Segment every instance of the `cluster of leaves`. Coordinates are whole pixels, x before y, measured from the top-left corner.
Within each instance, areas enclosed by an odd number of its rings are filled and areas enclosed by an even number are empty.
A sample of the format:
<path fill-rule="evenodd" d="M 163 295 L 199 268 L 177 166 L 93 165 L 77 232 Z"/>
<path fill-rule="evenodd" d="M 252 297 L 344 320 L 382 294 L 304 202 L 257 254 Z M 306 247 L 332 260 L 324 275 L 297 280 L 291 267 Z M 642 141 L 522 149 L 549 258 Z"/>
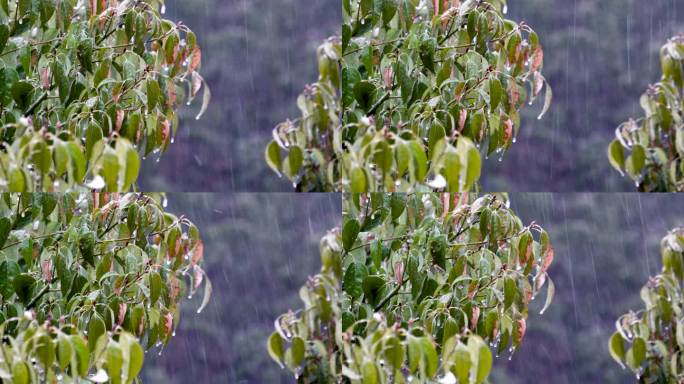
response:
<path fill-rule="evenodd" d="M 661 241 L 663 269 L 661 274 L 651 278 L 641 290 L 640 295 L 646 307 L 636 312 L 631 311 L 618 319 L 616 323 L 617 330 L 612 336 L 609 342 L 609 350 L 612 357 L 623 367 L 628 366 L 643 383 L 681 383 L 684 379 L 684 324 L 682 285 L 684 278 L 684 228 L 679 228 L 672 231 Z"/>
<path fill-rule="evenodd" d="M 548 289 L 545 310 L 552 300 L 554 287 L 546 272 L 555 257 L 547 233 L 535 223 L 525 226 L 509 207 L 506 196 L 458 194 L 417 193 L 407 194 L 378 194 L 353 195 L 346 201 L 343 230 L 328 234 L 321 242 L 322 272 L 307 282 L 299 293 L 306 306 L 300 311 L 285 314 L 276 321 L 276 330 L 268 341 L 269 352 L 274 359 L 294 372 L 302 383 L 322 382 L 367 383 L 410 382 L 410 376 L 423 382 L 456 381 L 463 383 L 483 383 L 488 376 L 493 362 L 490 344 L 500 353 L 508 349 L 511 353 L 523 342 L 529 303 L 548 281 Z"/>
<path fill-rule="evenodd" d="M 164 0 L 1 0 L 0 10 L 0 191 L 60 191 L 73 190 L 85 184 L 91 188 L 128 191 L 138 178 L 141 156 L 166 150 L 178 126 L 176 110 L 186 99 L 189 103 L 200 91 L 204 81 L 197 71 L 201 63 L 201 51 L 192 32 L 184 26 L 162 18 L 160 12 Z M 209 89 L 205 86 L 204 110 L 209 100 Z"/>
<path fill-rule="evenodd" d="M 343 4 L 341 101 L 304 95 L 300 100 L 303 117 L 298 126 L 288 122 L 275 129 L 275 140 L 266 151 L 269 164 L 278 171 L 282 170 L 300 190 L 337 190 L 354 192 L 428 190 L 471 191 L 481 175 L 480 147 L 485 146 L 487 155 L 497 153 L 500 157 L 513 144 L 520 128 L 519 110 L 527 101 L 532 102 L 547 87 L 543 115 L 551 103 L 552 93 L 540 71 L 543 65 L 543 51 L 536 33 L 524 23 L 518 24 L 503 17 L 504 0 L 475 1 L 443 0 L 344 0 Z M 340 103 L 342 108 L 341 119 L 328 117 Z M 280 148 L 289 151 L 288 159 L 281 167 Z"/>
<path fill-rule="evenodd" d="M 192 294 L 205 282 L 204 298 L 200 310 L 207 304 L 212 288 L 200 266 L 204 249 L 197 228 L 185 218 L 166 213 L 156 197 L 139 194 L 4 194 L 0 202 L 0 379 L 16 383 L 41 382 L 78 382 L 83 379 L 93 382 L 131 383 L 142 367 L 144 350 L 168 343 L 178 322 L 180 300 L 185 295 Z"/>
<path fill-rule="evenodd" d="M 332 154 L 331 140 L 341 129 L 340 77 L 341 49 L 339 38 L 331 38 L 318 48 L 319 78 L 318 82 L 307 86 L 304 92 L 298 97 L 297 104 L 303 116 L 299 119 L 294 121 L 289 120 L 277 126 L 273 132 L 273 139 L 266 148 L 265 156 L 267 164 L 279 175 L 283 174 L 291 180 L 298 191 L 333 191 L 326 175 Z M 283 158 L 280 150 L 285 150 L 288 154 Z"/>
<path fill-rule="evenodd" d="M 667 192 L 684 191 L 684 99 L 682 93 L 684 89 L 684 36 L 678 36 L 671 39 L 662 47 L 660 53 L 663 75 L 661 81 L 649 87 L 639 101 L 646 115 L 638 120 L 631 119 L 620 125 L 616 131 L 616 139 L 609 145 L 608 152 L 610 163 L 622 174 L 627 173 L 635 182 L 637 188 L 644 192 Z"/>

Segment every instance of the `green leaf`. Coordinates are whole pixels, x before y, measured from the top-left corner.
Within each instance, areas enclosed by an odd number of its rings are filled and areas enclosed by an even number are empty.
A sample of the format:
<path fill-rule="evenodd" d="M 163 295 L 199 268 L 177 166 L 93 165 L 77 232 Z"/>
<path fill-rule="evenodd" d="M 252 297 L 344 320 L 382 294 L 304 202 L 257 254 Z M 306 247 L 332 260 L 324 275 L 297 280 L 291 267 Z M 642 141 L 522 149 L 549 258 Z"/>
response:
<path fill-rule="evenodd" d="M 342 233 L 343 248 L 347 251 L 351 249 L 356 241 L 357 237 L 360 232 L 361 227 L 359 223 L 356 219 L 350 219 L 345 222 Z"/>
<path fill-rule="evenodd" d="M 426 376 L 430 378 L 434 377 L 437 371 L 438 367 L 438 357 L 437 352 L 431 340 L 427 338 L 421 338 L 421 348 L 425 363 L 425 368 Z"/>
<path fill-rule="evenodd" d="M 471 356 L 476 366 L 475 383 L 478 384 L 483 383 L 488 376 L 491 370 L 493 362 L 492 354 L 486 343 L 478 336 L 473 335 L 468 338 L 468 348 L 471 354 Z"/>
<path fill-rule="evenodd" d="M 26 192 L 26 178 L 25 174 L 23 170 L 18 168 L 12 168 L 9 172 L 9 180 L 8 184 L 10 192 Z"/>
<path fill-rule="evenodd" d="M 50 151 L 46 143 L 42 141 L 38 141 L 33 147 L 33 152 L 32 157 L 35 168 L 43 175 L 47 174 L 50 170 L 52 163 L 52 156 Z"/>
<path fill-rule="evenodd" d="M 420 339 L 414 337 L 410 337 L 408 343 L 408 352 L 409 372 L 415 373 L 419 367 L 421 362 L 423 353 L 422 352 L 422 348 Z"/>
<path fill-rule="evenodd" d="M 269 354 L 273 360 L 277 362 L 282 368 L 284 357 L 284 342 L 282 338 L 278 332 L 273 332 L 268 340 L 267 347 Z"/>
<path fill-rule="evenodd" d="M 130 343 L 130 350 L 128 356 L 128 372 L 127 377 L 129 382 L 130 382 L 137 377 L 143 366 L 144 358 L 144 350 L 137 341 Z"/>
<path fill-rule="evenodd" d="M 60 335 L 58 338 L 58 345 L 57 352 L 58 362 L 61 370 L 64 371 L 69 364 L 72 360 L 73 353 L 73 349 L 69 340 L 66 336 Z"/>
<path fill-rule="evenodd" d="M 93 149 L 96 143 L 100 142 L 103 137 L 102 129 L 99 125 L 93 122 L 94 123 L 89 124 L 86 130 L 86 137 L 85 150 L 86 148 L 85 157 L 86 159 L 90 160 L 93 153 Z"/>
<path fill-rule="evenodd" d="M 461 168 L 461 162 L 460 158 L 458 154 L 453 148 L 449 148 L 444 155 L 444 168 L 442 173 L 447 181 L 448 190 L 452 192 L 457 192 L 460 190 Z"/>
<path fill-rule="evenodd" d="M 2 295 L 3 299 L 7 300 L 15 293 L 14 289 L 13 280 L 20 272 L 19 266 L 15 261 L 11 260 L 4 260 L 0 265 L 0 295 Z"/>
<path fill-rule="evenodd" d="M 68 142 L 67 147 L 71 160 L 72 170 L 71 174 L 74 182 L 82 182 L 85 176 L 86 170 L 86 160 L 81 150 L 78 145 L 72 142 Z"/>
<path fill-rule="evenodd" d="M 99 338 L 106 333 L 106 327 L 104 322 L 102 318 L 97 314 L 92 315 L 88 325 L 88 345 L 90 352 L 94 351 Z"/>
<path fill-rule="evenodd" d="M 361 109 L 368 113 L 373 104 L 375 97 L 376 92 L 376 88 L 371 82 L 363 80 L 356 83 L 353 89 L 353 93 L 354 97 L 358 104 Z"/>
<path fill-rule="evenodd" d="M 373 0 L 360 0 L 359 8 L 361 13 L 359 14 L 364 17 L 371 11 L 373 3 Z"/>
<path fill-rule="evenodd" d="M 118 344 L 114 343 L 110 343 L 106 350 L 106 356 L 107 372 L 112 384 L 118 384 L 122 382 L 122 370 L 124 358 L 123 352 Z"/>
<path fill-rule="evenodd" d="M 629 175 L 633 178 L 637 178 L 640 174 L 645 164 L 646 157 L 646 153 L 644 147 L 638 144 L 637 144 L 632 147 L 632 152 L 631 156 L 627 160 L 626 165 L 626 169 Z"/>
<path fill-rule="evenodd" d="M 494 110 L 497 109 L 502 99 L 503 93 L 503 88 L 501 83 L 498 78 L 491 78 L 489 82 L 490 94 L 490 110 Z"/>
<path fill-rule="evenodd" d="M 490 373 L 493 362 L 492 353 L 486 345 L 482 345 L 479 350 L 479 357 L 477 365 L 477 378 L 476 383 L 483 383 Z"/>
<path fill-rule="evenodd" d="M 46 193 L 41 195 L 41 203 L 42 215 L 44 220 L 48 220 L 49 215 L 53 212 L 57 205 L 57 200 L 56 195 L 50 193 Z M 4 243 L 0 242 L 0 249 Z M 2 227 L 1 223 L 2 219 L 0 219 L 0 228 Z M 1 228 L 0 230 L 0 234 L 2 233 Z M 0 235 L 0 239 L 3 237 Z"/>
<path fill-rule="evenodd" d="M 364 292 L 363 289 L 363 283 L 368 275 L 368 270 L 365 265 L 358 263 L 351 263 L 348 267 L 345 273 L 343 281 L 343 289 L 351 298 L 355 299 L 359 299 Z"/>
<path fill-rule="evenodd" d="M 609 351 L 612 358 L 622 366 L 624 367 L 623 362 L 625 358 L 625 350 L 624 341 L 621 335 L 616 331 L 611 337 L 609 343 Z"/>
<path fill-rule="evenodd" d="M 384 348 L 384 352 L 385 358 L 389 365 L 395 372 L 400 371 L 402 367 L 404 362 L 406 352 L 404 347 L 400 340 L 396 337 L 389 337 L 385 342 Z"/>
<path fill-rule="evenodd" d="M 292 177 L 295 177 L 301 168 L 304 159 L 302 149 L 298 146 L 295 145 L 289 148 L 288 162 L 289 170 L 288 174 Z"/>
<path fill-rule="evenodd" d="M 29 83 L 25 81 L 18 81 L 12 85 L 10 92 L 18 108 L 24 112 L 29 108 L 31 101 L 32 95 L 34 91 L 34 87 Z"/>
<path fill-rule="evenodd" d="M 288 364 L 289 368 L 293 370 L 297 368 L 301 364 L 304 359 L 305 355 L 305 344 L 303 339 L 299 337 L 294 337 L 292 340 L 290 349 L 287 351 L 285 359 Z"/>
<path fill-rule="evenodd" d="M 382 289 L 386 283 L 382 276 L 376 275 L 370 275 L 365 277 L 363 281 L 362 288 L 367 302 L 373 306 L 377 306 L 383 297 L 381 297 Z"/>
<path fill-rule="evenodd" d="M 30 375 L 28 365 L 22 361 L 18 361 L 13 364 L 12 369 L 12 382 L 15 384 L 29 384 L 30 380 Z"/>
<path fill-rule="evenodd" d="M 36 347 L 36 354 L 44 369 L 49 370 L 55 360 L 56 354 L 55 345 L 52 339 L 49 335 L 45 334 L 39 338 L 38 343 Z"/>
<path fill-rule="evenodd" d="M 413 161 L 414 171 L 414 176 L 417 182 L 423 182 L 426 176 L 428 168 L 428 162 L 426 154 L 422 146 L 418 143 L 414 141 L 409 141 L 409 148 L 411 151 Z"/>
<path fill-rule="evenodd" d="M 88 347 L 86 343 L 82 338 L 77 335 L 71 335 L 70 340 L 71 344 L 75 353 L 72 357 L 72 361 L 71 365 L 73 371 L 78 372 L 78 376 L 85 377 L 89 370 L 89 365 L 90 355 Z"/>
<path fill-rule="evenodd" d="M 267 163 L 272 170 L 279 174 L 282 166 L 280 154 L 280 149 L 278 145 L 275 141 L 271 141 L 266 149 L 265 156 Z"/>
<path fill-rule="evenodd" d="M 115 152 L 108 147 L 107 146 L 102 156 L 102 163 L 101 174 L 105 181 L 108 191 L 119 191 L 119 179 L 120 165 L 118 157 Z"/>
<path fill-rule="evenodd" d="M 0 219 L 0 249 L 3 249 L 12 229 L 12 221 L 7 217 L 3 217 L 1 218 Z"/>
<path fill-rule="evenodd" d="M 382 20 L 385 25 L 389 24 L 394 17 L 397 11 L 398 7 L 397 0 L 382 0 Z"/>
<path fill-rule="evenodd" d="M 402 215 L 405 210 L 406 206 L 406 202 L 402 194 L 391 194 L 390 197 L 391 212 L 392 220 L 396 220 Z"/>
<path fill-rule="evenodd" d="M 8 40 L 10 36 L 10 32 L 9 28 L 7 24 L 0 24 L 0 52 L 1 54 L 4 50 L 6 46 Z"/>
<path fill-rule="evenodd" d="M 21 302 L 25 305 L 30 301 L 31 297 L 32 289 L 36 281 L 31 275 L 23 273 L 18 275 L 14 278 L 13 283 L 14 290 L 18 297 L 20 302 Z"/>
<path fill-rule="evenodd" d="M 342 73 L 342 102 L 345 109 L 352 104 L 355 99 L 353 90 L 355 85 L 361 80 L 361 76 L 359 72 L 356 68 L 344 67 Z"/>
<path fill-rule="evenodd" d="M 624 152 L 623 148 L 621 144 L 618 140 L 613 140 L 610 145 L 608 149 L 608 154 L 609 160 L 612 166 L 621 173 L 625 166 L 625 159 Z"/>
<path fill-rule="evenodd" d="M 55 166 L 55 170 L 57 177 L 61 177 L 68 169 L 69 162 L 70 160 L 68 150 L 66 146 L 63 142 L 59 141 L 54 144 L 53 157 Z"/>
<path fill-rule="evenodd" d="M 627 364 L 633 369 L 637 369 L 642 363 L 646 357 L 646 344 L 644 340 L 640 337 L 635 337 L 632 342 L 632 346 L 628 353 Z"/>
<path fill-rule="evenodd" d="M 120 190 L 127 191 L 138 178 L 140 167 L 140 160 L 137 152 L 131 143 L 127 139 L 120 138 L 116 144 L 116 151 L 118 159 L 118 163 L 123 166 L 121 170 L 122 174 L 122 182 Z"/>
<path fill-rule="evenodd" d="M 506 277 L 504 280 L 504 310 L 508 309 L 514 301 L 515 296 L 517 292 L 517 288 L 516 281 L 510 277 Z"/>
<path fill-rule="evenodd" d="M 398 142 L 395 147 L 395 155 L 397 167 L 397 173 L 399 177 L 403 177 L 403 176 L 409 167 L 409 161 L 411 160 L 411 156 L 410 151 L 407 145 L 402 142 Z"/>
<path fill-rule="evenodd" d="M 150 304 L 153 305 L 156 303 L 160 296 L 162 287 L 162 281 L 161 277 L 158 272 L 154 272 L 149 275 L 150 293 Z"/>
<path fill-rule="evenodd" d="M 451 369 L 453 373 L 459 381 L 459 383 L 469 383 L 469 378 L 471 366 L 471 357 L 469 352 L 465 345 L 459 343 L 456 347 L 454 352 L 453 359 L 454 364 Z"/>
<path fill-rule="evenodd" d="M 442 140 L 446 135 L 444 127 L 440 124 L 433 124 L 430 128 L 428 134 L 428 150 L 429 158 L 434 161 L 435 159 L 435 148 L 438 142 Z"/>
<path fill-rule="evenodd" d="M 362 367 L 362 375 L 364 384 L 377 384 L 379 379 L 378 369 L 375 363 L 371 361 L 366 361 Z"/>
<path fill-rule="evenodd" d="M 377 165 L 380 170 L 385 174 L 390 172 L 393 164 L 393 158 L 392 151 L 389 144 L 385 141 L 379 141 L 375 147 L 374 161 Z"/>
<path fill-rule="evenodd" d="M 27 13 L 30 9 L 31 11 L 32 0 L 18 0 L 17 9 L 17 13 L 19 17 L 24 17 Z"/>
<path fill-rule="evenodd" d="M 434 38 L 427 38 L 421 42 L 419 49 L 419 55 L 422 62 L 423 66 L 431 72 L 435 73 L 435 59 L 436 43 Z"/>
<path fill-rule="evenodd" d="M 366 173 L 364 169 L 360 167 L 353 167 L 350 173 L 351 193 L 364 193 L 368 191 L 368 185 L 367 180 Z"/>
<path fill-rule="evenodd" d="M 481 155 L 477 149 L 469 139 L 461 138 L 459 141 L 457 150 L 463 155 L 462 162 L 466 167 L 466 171 L 464 183 L 461 191 L 470 191 L 473 187 L 474 183 L 478 181 L 481 175 Z"/>
<path fill-rule="evenodd" d="M 154 110 L 158 104 L 159 99 L 161 92 L 159 85 L 157 81 L 153 79 L 149 79 L 147 82 L 147 91 L 148 111 Z"/>

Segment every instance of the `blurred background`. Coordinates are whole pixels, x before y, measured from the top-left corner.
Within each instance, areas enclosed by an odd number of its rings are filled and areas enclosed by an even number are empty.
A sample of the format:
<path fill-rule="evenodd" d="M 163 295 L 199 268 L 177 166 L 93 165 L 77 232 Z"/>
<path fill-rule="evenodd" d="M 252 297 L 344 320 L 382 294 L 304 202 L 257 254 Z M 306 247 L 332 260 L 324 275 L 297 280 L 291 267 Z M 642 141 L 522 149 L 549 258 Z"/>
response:
<path fill-rule="evenodd" d="M 525 109 L 521 136 L 501 164 L 494 157 L 484 163 L 484 191 L 633 191 L 633 184 L 610 168 L 605 151 L 617 125 L 631 117 L 640 117 L 639 98 L 648 85 L 658 81 L 660 74 L 658 51 L 669 36 L 684 32 L 684 1 L 677 0 L 546 0 L 511 0 L 507 17 L 530 24 L 539 34 L 545 49 L 545 74 L 554 88 L 555 99 L 551 110 L 540 122 L 536 119 L 543 101 Z M 194 119 L 200 103 L 184 110 L 178 138 L 159 163 L 150 158 L 143 167 L 141 188 L 150 191 L 290 191 L 291 187 L 268 170 L 263 160 L 263 152 L 274 126 L 288 117 L 297 117 L 296 98 L 304 86 L 317 78 L 315 49 L 327 36 L 340 33 L 341 9 L 339 0 L 167 0 L 167 17 L 185 23 L 198 33 L 204 55 L 203 73 L 212 88 L 213 100 L 207 113 L 199 122 Z"/>
<path fill-rule="evenodd" d="M 186 384 L 191 383 L 287 383 L 293 380 L 271 360 L 266 350 L 266 340 L 272 331 L 275 318 L 289 309 L 300 307 L 298 292 L 308 277 L 318 272 L 321 266 L 318 249 L 319 240 L 329 230 L 341 224 L 341 196 L 333 194 L 304 195 L 286 194 L 197 194 L 169 194 L 167 211 L 188 216 L 199 228 L 204 242 L 205 269 L 213 284 L 213 293 L 210 303 L 200 315 L 196 313 L 202 299 L 202 288 L 192 299 L 183 301 L 181 321 L 175 336 L 159 356 L 156 349 L 147 353 L 142 378 L 144 383 Z"/>
<path fill-rule="evenodd" d="M 182 319 L 177 333 L 159 357 L 155 350 L 147 354 L 142 379 L 148 383 L 294 383 L 293 378 L 269 359 L 264 342 L 273 329 L 273 319 L 288 310 L 301 308 L 297 290 L 320 269 L 318 240 L 330 229 L 340 225 L 341 196 L 332 194 L 170 194 L 168 211 L 186 215 L 199 225 L 205 244 L 206 269 L 214 285 L 214 294 L 206 310 L 196 315 L 201 297 L 184 301 Z M 634 383 L 634 378 L 611 359 L 607 349 L 607 341 L 614 330 L 614 322 L 623 313 L 643 307 L 639 297 L 640 288 L 661 269 L 659 241 L 672 227 L 684 225 L 684 197 L 676 195 L 600 194 L 556 194 L 512 193 L 511 204 L 526 225 L 535 220 L 550 233 L 557 255 L 549 273 L 557 286 L 554 303 L 543 316 L 538 315 L 547 294 L 543 291 L 532 304 L 524 343 L 511 359 L 505 354 L 495 360 L 492 383 L 522 384 L 534 382 L 559 383 Z"/>
<path fill-rule="evenodd" d="M 203 52 L 202 74 L 209 84 L 213 95 L 209 109 L 201 120 L 194 120 L 201 104 L 201 98 L 182 110 L 180 128 L 173 144 L 159 162 L 149 156 L 140 177 L 140 189 L 147 191 L 207 192 L 214 191 L 291 191 L 291 186 L 267 168 L 263 155 L 274 127 L 289 117 L 297 117 L 296 98 L 308 83 L 315 82 L 318 76 L 316 49 L 327 37 L 339 33 L 341 21 L 341 4 L 339 0 L 166 0 L 166 18 L 184 23 L 196 33 Z"/>

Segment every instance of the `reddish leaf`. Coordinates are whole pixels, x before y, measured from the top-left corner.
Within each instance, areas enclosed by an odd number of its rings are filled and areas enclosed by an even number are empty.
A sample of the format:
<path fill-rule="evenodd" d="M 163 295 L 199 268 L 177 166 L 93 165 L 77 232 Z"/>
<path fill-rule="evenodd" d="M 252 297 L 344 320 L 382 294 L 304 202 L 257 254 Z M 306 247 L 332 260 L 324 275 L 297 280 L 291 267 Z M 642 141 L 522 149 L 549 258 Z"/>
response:
<path fill-rule="evenodd" d="M 118 325 L 122 325 L 125 319 L 125 317 L 127 310 L 127 303 L 123 302 L 121 303 L 120 303 L 118 312 L 117 323 Z"/>
<path fill-rule="evenodd" d="M 479 322 L 480 313 L 481 311 L 479 307 L 473 307 L 472 311 L 471 320 L 471 329 L 474 330 L 477 328 L 478 320 Z"/>
<path fill-rule="evenodd" d="M 530 69 L 531 72 L 536 72 L 541 68 L 543 64 L 544 54 L 543 50 L 541 46 L 537 46 L 537 47 L 534 53 L 534 57 L 533 62 Z"/>
<path fill-rule="evenodd" d="M 516 327 L 517 326 L 516 332 L 514 332 L 514 341 L 515 345 L 519 345 L 521 344 L 526 332 L 526 322 L 524 318 L 520 318 L 516 323 Z"/>
<path fill-rule="evenodd" d="M 504 123 L 504 141 L 505 143 L 509 143 L 512 139 L 513 133 L 513 122 L 511 119 L 507 119 Z"/>
<path fill-rule="evenodd" d="M 191 259 L 191 263 L 194 265 L 200 263 L 203 258 L 203 254 L 204 250 L 203 241 L 199 240 L 193 251 L 193 254 Z"/>
<path fill-rule="evenodd" d="M 192 58 L 188 68 L 188 72 L 195 72 L 199 67 L 201 63 L 202 58 L 202 54 L 201 49 L 197 46 L 193 49 Z"/>

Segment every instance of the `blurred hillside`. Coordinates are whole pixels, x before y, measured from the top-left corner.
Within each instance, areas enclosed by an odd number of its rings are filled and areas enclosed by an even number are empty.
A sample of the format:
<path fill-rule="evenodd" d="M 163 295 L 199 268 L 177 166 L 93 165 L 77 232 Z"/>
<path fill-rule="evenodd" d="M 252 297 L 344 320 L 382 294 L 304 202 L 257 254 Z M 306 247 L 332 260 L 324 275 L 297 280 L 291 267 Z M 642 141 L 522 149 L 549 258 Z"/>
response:
<path fill-rule="evenodd" d="M 141 177 L 141 189 L 148 191 L 288 191 L 292 188 L 268 169 L 263 159 L 264 149 L 271 137 L 271 131 L 276 124 L 297 114 L 296 99 L 307 83 L 316 81 L 318 72 L 315 50 L 324 39 L 339 32 L 341 20 L 341 8 L 339 0 L 166 0 L 166 17 L 175 21 L 181 21 L 196 32 L 203 49 L 203 61 L 202 74 L 210 85 L 213 96 L 209 110 L 199 121 L 194 120 L 202 100 L 197 100 L 192 106 L 183 110 L 180 129 L 174 143 L 158 163 L 151 158 L 144 164 Z"/>

